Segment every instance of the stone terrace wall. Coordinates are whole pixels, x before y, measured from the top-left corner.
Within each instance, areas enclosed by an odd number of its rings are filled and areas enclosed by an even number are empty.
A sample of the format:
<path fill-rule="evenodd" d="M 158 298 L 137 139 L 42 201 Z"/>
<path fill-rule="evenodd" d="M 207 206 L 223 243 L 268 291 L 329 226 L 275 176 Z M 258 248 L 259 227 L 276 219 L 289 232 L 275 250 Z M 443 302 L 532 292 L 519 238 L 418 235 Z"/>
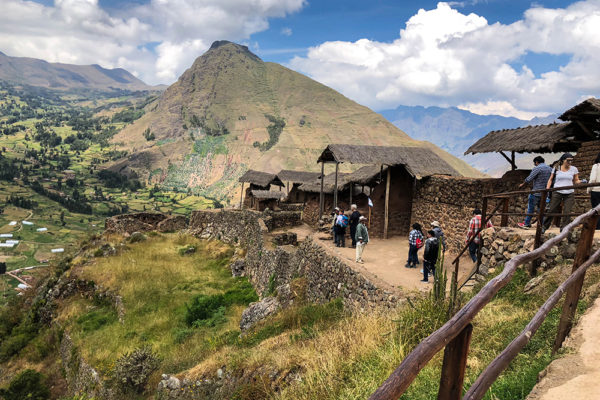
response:
<path fill-rule="evenodd" d="M 441 176 L 434 176 L 426 178 L 418 183 L 412 209 L 412 223 L 418 222 L 422 225 L 424 230 L 428 230 L 432 221 L 437 220 L 442 225 L 450 251 L 457 252 L 464 246 L 465 236 L 473 209 L 482 207 L 482 199 L 485 194 L 496 193 L 512 190 L 518 190 L 518 185 L 523 181 L 530 171 L 518 170 L 509 172 L 499 179 L 490 178 L 478 179 Z M 527 195 L 511 200 L 509 212 L 526 212 L 527 202 Z M 513 224 L 522 221 L 521 217 L 510 218 Z M 492 210 L 497 203 L 493 202 L 488 205 L 488 211 Z M 497 226 L 500 222 L 500 218 L 495 218 L 492 222 Z"/>
<path fill-rule="evenodd" d="M 263 214 L 250 211 L 221 210 L 223 211 L 194 211 L 190 221 L 190 232 L 204 239 L 217 239 L 225 242 L 242 246 L 247 250 L 245 274 L 262 297 L 268 289 L 270 280 L 274 279 L 278 286 L 289 282 L 296 277 L 307 277 L 307 296 L 309 301 L 324 302 L 338 297 L 342 297 L 347 306 L 364 308 L 378 304 L 393 305 L 399 300 L 390 293 L 379 288 L 362 275 L 337 258 L 326 253 L 324 249 L 307 239 L 297 248 L 292 246 L 278 247 L 274 250 L 269 249 L 264 245 L 263 235 L 267 230 L 262 218 Z"/>

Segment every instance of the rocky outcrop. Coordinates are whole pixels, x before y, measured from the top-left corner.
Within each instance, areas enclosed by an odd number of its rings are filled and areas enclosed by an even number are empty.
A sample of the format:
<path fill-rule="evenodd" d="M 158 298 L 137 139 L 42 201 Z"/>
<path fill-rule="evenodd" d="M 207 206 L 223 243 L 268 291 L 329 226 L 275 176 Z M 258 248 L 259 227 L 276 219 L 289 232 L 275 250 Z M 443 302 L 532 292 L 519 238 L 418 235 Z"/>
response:
<path fill-rule="evenodd" d="M 277 312 L 281 307 L 281 305 L 276 297 L 266 297 L 259 302 L 251 303 L 250 306 L 243 311 L 240 322 L 240 328 L 242 332 L 246 331 L 252 327 L 258 322 Z"/>

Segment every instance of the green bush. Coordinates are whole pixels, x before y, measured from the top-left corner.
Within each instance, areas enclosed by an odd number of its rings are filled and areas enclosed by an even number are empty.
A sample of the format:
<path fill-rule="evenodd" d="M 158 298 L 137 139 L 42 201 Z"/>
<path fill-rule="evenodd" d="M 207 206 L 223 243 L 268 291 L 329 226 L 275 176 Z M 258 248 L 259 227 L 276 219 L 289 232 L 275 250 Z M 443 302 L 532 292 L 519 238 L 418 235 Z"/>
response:
<path fill-rule="evenodd" d="M 207 295 L 202 294 L 193 298 L 190 304 L 186 304 L 185 322 L 189 326 L 214 326 L 224 320 L 224 315 L 227 307 L 236 304 L 246 305 L 259 299 L 251 285 L 247 280 L 242 278 L 237 280 L 235 286 L 223 294 Z"/>
<path fill-rule="evenodd" d="M 45 400 L 50 398 L 50 392 L 45 382 L 45 376 L 34 370 L 27 369 L 17 375 L 10 383 L 8 389 L 4 389 L 0 390 L 0 396 L 6 400 L 22 400 L 26 399 L 31 400 Z"/>
<path fill-rule="evenodd" d="M 150 347 L 145 346 L 135 349 L 132 353 L 127 353 L 122 356 L 116 361 L 113 373 L 117 388 L 124 393 L 129 393 L 133 392 L 138 393 L 142 393 L 151 374 L 159 368 L 159 360 Z"/>

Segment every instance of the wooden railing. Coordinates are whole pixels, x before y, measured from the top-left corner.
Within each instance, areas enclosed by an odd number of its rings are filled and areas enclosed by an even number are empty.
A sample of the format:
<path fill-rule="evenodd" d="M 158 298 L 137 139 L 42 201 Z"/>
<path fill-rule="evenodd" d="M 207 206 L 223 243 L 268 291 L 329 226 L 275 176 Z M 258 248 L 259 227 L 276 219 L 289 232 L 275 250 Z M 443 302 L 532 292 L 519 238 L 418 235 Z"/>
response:
<path fill-rule="evenodd" d="M 545 217 L 561 217 L 565 216 L 574 217 L 580 214 L 568 214 L 556 213 L 548 214 L 546 211 L 546 200 L 551 193 L 559 190 L 574 189 L 581 189 L 600 186 L 600 183 L 588 183 L 565 187 L 547 189 L 514 191 L 484 195 L 482 203 L 482 207 L 481 226 L 472 237 L 468 239 L 465 246 L 460 250 L 458 254 L 452 262 L 454 269 L 452 276 L 452 284 L 459 290 L 463 287 L 472 276 L 477 273 L 481 262 L 481 253 L 482 243 L 479 244 L 477 254 L 477 261 L 474 267 L 463 280 L 462 284 L 458 285 L 458 280 L 460 259 L 473 241 L 478 237 L 480 232 L 486 228 L 487 222 L 497 215 L 501 217 L 500 227 L 506 227 L 510 216 L 529 216 L 536 217 L 536 231 L 534 245 L 535 250 L 541 245 L 543 223 Z M 509 212 L 510 202 L 514 198 L 522 199 L 516 196 L 528 194 L 536 194 L 540 192 L 540 204 L 538 212 L 533 214 L 513 212 Z M 531 277 L 536 275 L 540 260 L 538 258 L 531 263 L 529 271 Z M 499 200 L 491 213 L 487 212 L 489 201 L 493 199 Z M 502 212 L 497 211 L 502 207 Z"/>
<path fill-rule="evenodd" d="M 562 230 L 559 234 L 528 253 L 517 255 L 506 263 L 502 272 L 491 280 L 461 309 L 447 322 L 418 345 L 414 349 L 371 396 L 370 400 L 389 400 L 396 399 L 404 393 L 418 374 L 437 353 L 445 347 L 444 356 L 437 400 L 456 400 L 460 399 L 477 400 L 482 398 L 493 383 L 520 351 L 531 339 L 550 311 L 557 303 L 566 291 L 566 295 L 557 334 L 552 351 L 559 349 L 571 328 L 584 279 L 586 270 L 600 258 L 600 249 L 590 257 L 596 224 L 600 210 L 599 206 L 579 216 Z M 547 300 L 524 329 L 487 367 L 462 397 L 463 385 L 467 362 L 467 356 L 473 328 L 472 320 L 513 277 L 518 266 L 536 260 L 569 235 L 572 230 L 579 225 L 583 225 L 581 236 L 578 243 L 571 274 Z"/>

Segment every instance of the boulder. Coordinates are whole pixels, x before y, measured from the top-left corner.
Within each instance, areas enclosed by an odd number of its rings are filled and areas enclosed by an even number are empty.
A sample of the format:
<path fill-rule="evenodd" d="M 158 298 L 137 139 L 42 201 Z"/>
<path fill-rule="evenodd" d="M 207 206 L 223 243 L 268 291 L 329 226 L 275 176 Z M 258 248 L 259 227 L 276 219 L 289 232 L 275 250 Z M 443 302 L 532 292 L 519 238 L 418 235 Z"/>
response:
<path fill-rule="evenodd" d="M 267 297 L 260 301 L 250 304 L 250 306 L 243 311 L 240 323 L 240 329 L 244 332 L 260 321 L 277 312 L 281 307 L 279 300 L 275 297 Z"/>
<path fill-rule="evenodd" d="M 239 277 L 244 276 L 246 267 L 246 263 L 244 259 L 240 259 L 233 261 L 230 265 L 231 273 L 232 271 L 232 276 L 237 277 Z"/>
<path fill-rule="evenodd" d="M 136 243 L 141 242 L 147 240 L 147 238 L 143 233 L 139 232 L 135 232 L 131 234 L 131 235 L 128 239 L 129 242 L 132 243 Z"/>

